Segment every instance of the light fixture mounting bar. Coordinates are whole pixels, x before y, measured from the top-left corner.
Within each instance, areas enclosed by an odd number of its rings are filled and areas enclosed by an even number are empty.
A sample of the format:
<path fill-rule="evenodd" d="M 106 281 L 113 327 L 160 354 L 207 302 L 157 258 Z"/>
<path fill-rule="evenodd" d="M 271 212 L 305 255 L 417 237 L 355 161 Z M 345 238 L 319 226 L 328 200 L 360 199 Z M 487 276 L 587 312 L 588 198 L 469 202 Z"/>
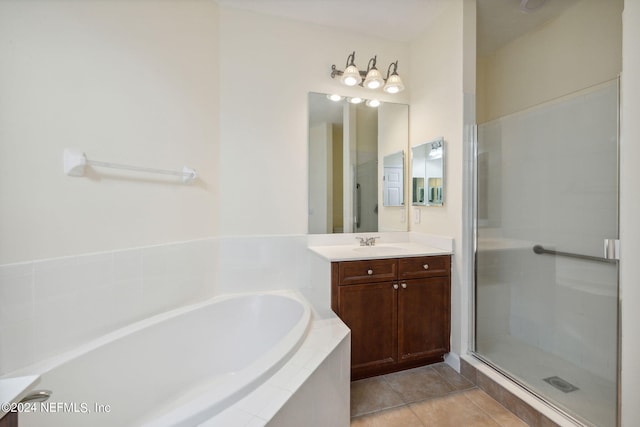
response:
<path fill-rule="evenodd" d="M 344 71 L 342 70 L 337 69 L 336 65 L 334 64 L 331 69 L 331 78 L 341 77 L 344 73 Z M 359 73 L 363 79 L 366 77 L 366 72 L 364 71 L 359 70 Z"/>

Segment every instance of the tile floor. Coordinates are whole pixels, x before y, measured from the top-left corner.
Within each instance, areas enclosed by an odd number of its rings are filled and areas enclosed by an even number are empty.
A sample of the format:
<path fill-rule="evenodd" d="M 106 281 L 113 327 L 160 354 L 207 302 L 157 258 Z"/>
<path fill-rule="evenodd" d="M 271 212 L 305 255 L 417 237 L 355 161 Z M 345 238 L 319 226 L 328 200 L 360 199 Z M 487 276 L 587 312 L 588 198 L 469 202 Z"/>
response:
<path fill-rule="evenodd" d="M 525 423 L 446 364 L 441 363 L 352 382 L 351 387 L 351 427 L 462 427 L 527 427 Z"/>

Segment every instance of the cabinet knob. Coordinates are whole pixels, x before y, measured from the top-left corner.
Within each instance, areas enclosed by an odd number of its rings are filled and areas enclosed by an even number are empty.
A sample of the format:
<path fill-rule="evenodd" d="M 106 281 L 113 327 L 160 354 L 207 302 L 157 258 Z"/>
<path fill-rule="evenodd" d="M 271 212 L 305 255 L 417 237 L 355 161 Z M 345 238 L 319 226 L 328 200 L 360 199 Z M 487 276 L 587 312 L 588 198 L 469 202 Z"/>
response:
<path fill-rule="evenodd" d="M 398 288 L 398 284 L 393 284 L 393 288 L 397 290 Z"/>
<path fill-rule="evenodd" d="M 407 284 L 406 283 L 402 283 L 401 285 L 403 289 L 406 289 L 407 288 Z"/>
<path fill-rule="evenodd" d="M 373 270 L 371 269 L 370 268 L 367 272 L 368 275 L 372 275 L 373 274 Z"/>
<path fill-rule="evenodd" d="M 429 265 L 428 264 L 424 264 L 423 267 L 426 271 L 427 270 L 429 269 Z"/>

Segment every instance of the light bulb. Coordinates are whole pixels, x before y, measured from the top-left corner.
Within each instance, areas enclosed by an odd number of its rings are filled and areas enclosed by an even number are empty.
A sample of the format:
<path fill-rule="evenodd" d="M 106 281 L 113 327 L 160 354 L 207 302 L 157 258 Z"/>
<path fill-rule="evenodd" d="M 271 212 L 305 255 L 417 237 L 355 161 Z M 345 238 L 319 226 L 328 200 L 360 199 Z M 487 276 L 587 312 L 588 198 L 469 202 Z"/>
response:
<path fill-rule="evenodd" d="M 359 71 L 355 65 L 349 65 L 345 70 L 341 78 L 342 83 L 348 86 L 354 86 L 358 84 L 363 80 L 359 72 Z"/>
<path fill-rule="evenodd" d="M 351 76 L 348 76 L 344 78 L 343 83 L 348 86 L 353 86 L 357 84 L 357 79 Z"/>
<path fill-rule="evenodd" d="M 363 99 L 358 97 L 354 97 L 352 98 L 348 98 L 348 102 L 352 103 L 353 104 L 359 104 L 363 102 Z"/>
<path fill-rule="evenodd" d="M 370 89 L 377 89 L 383 85 L 384 81 L 380 73 L 376 68 L 372 68 L 367 74 L 363 85 Z"/>
<path fill-rule="evenodd" d="M 397 93 L 405 89 L 402 81 L 399 75 L 394 73 L 388 78 L 385 86 L 384 87 L 384 91 L 392 94 Z"/>
<path fill-rule="evenodd" d="M 342 100 L 344 98 L 341 96 L 336 94 L 332 94 L 330 95 L 326 95 L 328 96 L 326 97 L 332 101 L 337 102 Z"/>
<path fill-rule="evenodd" d="M 370 107 L 374 107 L 374 108 L 379 106 L 380 105 L 380 101 L 375 99 L 371 99 L 373 100 L 368 100 L 366 101 L 366 105 Z"/>

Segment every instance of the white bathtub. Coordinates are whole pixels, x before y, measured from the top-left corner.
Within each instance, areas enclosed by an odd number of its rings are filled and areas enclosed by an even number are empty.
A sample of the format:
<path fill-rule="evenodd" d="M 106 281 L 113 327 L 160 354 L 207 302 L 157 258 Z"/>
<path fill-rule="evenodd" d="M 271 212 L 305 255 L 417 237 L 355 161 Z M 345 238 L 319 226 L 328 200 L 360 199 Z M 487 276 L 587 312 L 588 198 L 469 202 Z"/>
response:
<path fill-rule="evenodd" d="M 310 311 L 307 303 L 297 298 L 278 294 L 254 294 L 250 295 L 220 297 L 153 317 L 112 333 L 54 361 L 41 365 L 38 369 L 42 380 L 33 388 L 50 390 L 54 393 L 43 408 L 36 407 L 36 412 L 19 414 L 21 427 L 38 426 L 193 426 L 205 421 L 240 399 L 278 370 L 295 351 L 304 338 L 309 325 Z M 44 413 L 42 409 L 52 409 L 57 412 Z"/>

